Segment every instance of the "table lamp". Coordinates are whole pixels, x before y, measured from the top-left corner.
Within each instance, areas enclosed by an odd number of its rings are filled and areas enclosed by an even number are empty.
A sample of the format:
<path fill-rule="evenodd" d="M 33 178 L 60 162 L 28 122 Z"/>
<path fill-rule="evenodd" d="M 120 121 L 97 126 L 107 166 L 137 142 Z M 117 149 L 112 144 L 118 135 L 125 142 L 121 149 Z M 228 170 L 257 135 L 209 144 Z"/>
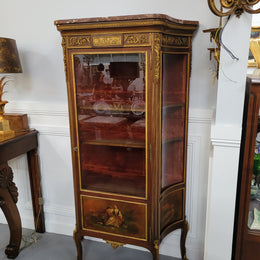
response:
<path fill-rule="evenodd" d="M 16 44 L 16 41 L 12 39 L 0 37 L 0 73 L 6 74 L 11 73 L 21 73 L 22 69 Z M 0 141 L 2 141 L 11 138 L 15 136 L 15 132 L 11 130 L 10 131 L 9 121 L 4 118 L 4 106 L 8 103 L 7 101 L 3 101 L 2 98 L 3 94 L 5 93 L 4 88 L 7 83 L 6 78 L 6 76 L 3 76 L 0 80 Z"/>

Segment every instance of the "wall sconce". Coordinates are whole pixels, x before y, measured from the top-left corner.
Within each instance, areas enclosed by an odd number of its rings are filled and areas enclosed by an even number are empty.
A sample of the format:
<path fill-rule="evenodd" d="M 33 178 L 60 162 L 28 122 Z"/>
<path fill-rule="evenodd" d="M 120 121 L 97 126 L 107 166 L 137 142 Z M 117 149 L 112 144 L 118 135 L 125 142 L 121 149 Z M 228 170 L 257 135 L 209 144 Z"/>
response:
<path fill-rule="evenodd" d="M 208 0 L 208 4 L 211 11 L 216 15 L 221 17 L 226 16 L 228 16 L 234 13 L 239 19 L 240 16 L 244 11 L 249 13 L 252 14 L 260 13 L 260 8 L 256 10 L 252 9 L 253 5 L 257 4 L 260 0 L 219 0 L 220 4 L 220 9 L 217 8 L 215 2 L 215 0 Z M 224 8 L 227 11 L 223 11 Z"/>
<path fill-rule="evenodd" d="M 11 73 L 21 73 L 22 69 L 16 44 L 16 41 L 12 39 L 0 37 L 0 73 L 6 74 Z M 4 118 L 4 106 L 8 103 L 7 101 L 3 101 L 2 98 L 3 94 L 5 93 L 4 88 L 7 83 L 6 78 L 4 75 L 0 80 L 0 141 L 2 141 L 11 138 L 15 136 L 15 132 L 11 130 L 10 129 L 9 125 L 9 121 Z"/>
<path fill-rule="evenodd" d="M 255 14 L 260 13 L 260 8 L 255 10 L 254 11 L 253 6 L 259 2 L 260 2 L 260 0 L 218 0 L 218 9 L 215 2 L 215 0 L 208 0 L 208 5 L 211 11 L 216 15 L 220 17 L 220 23 L 219 28 L 213 28 L 205 30 L 203 30 L 203 32 L 208 33 L 210 33 L 210 41 L 213 41 L 214 38 L 215 48 L 209 48 L 210 54 L 210 58 L 211 60 L 211 56 L 214 52 L 214 57 L 217 61 L 218 62 L 217 71 L 217 76 L 218 78 L 219 67 L 219 63 L 220 49 L 221 45 L 229 54 L 234 60 L 238 60 L 238 58 L 225 46 L 220 38 L 221 38 L 222 33 L 225 26 L 223 28 L 222 25 L 222 17 L 225 16 L 229 16 L 227 20 L 228 22 L 229 17 L 233 14 L 235 14 L 239 19 L 241 14 L 245 11 L 251 14 Z"/>
<path fill-rule="evenodd" d="M 218 63 L 219 63 L 220 53 L 220 49 L 219 32 L 219 28 L 213 28 L 209 29 L 203 30 L 204 33 L 210 33 L 210 42 L 214 42 L 215 47 L 213 48 L 208 48 L 208 49 L 210 53 L 210 61 L 212 58 L 212 54 L 213 56 L 217 62 Z M 219 65 L 217 65 L 216 78 L 218 78 L 219 69 Z"/>

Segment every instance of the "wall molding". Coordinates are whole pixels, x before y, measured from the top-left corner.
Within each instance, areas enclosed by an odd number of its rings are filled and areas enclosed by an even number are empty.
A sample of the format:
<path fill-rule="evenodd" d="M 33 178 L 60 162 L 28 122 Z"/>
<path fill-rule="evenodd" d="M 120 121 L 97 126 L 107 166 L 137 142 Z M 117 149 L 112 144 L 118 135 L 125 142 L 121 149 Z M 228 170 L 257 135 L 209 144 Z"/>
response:
<path fill-rule="evenodd" d="M 197 228 L 198 228 L 195 221 L 197 213 L 198 207 L 197 208 L 198 200 L 196 199 L 196 195 L 197 193 L 196 188 L 197 186 L 195 182 L 193 173 L 194 171 L 198 172 L 200 168 L 200 157 L 199 159 L 200 151 L 201 137 L 199 136 L 190 136 L 189 141 L 188 139 L 187 156 L 187 171 L 186 176 L 187 174 L 186 193 L 186 210 L 187 218 L 189 225 L 189 231 L 188 236 L 192 238 L 197 238 Z"/>
<path fill-rule="evenodd" d="M 35 129 L 40 132 L 38 133 L 41 135 L 59 136 L 66 137 L 70 137 L 70 131 L 69 126 L 52 126 L 42 125 L 31 123 L 30 126 L 33 129 Z"/>
<path fill-rule="evenodd" d="M 39 148 L 43 186 L 44 204 L 46 231 L 68 235 L 72 235 L 75 224 L 75 214 L 74 203 L 61 201 L 59 205 L 56 195 L 53 199 L 54 191 L 48 192 L 49 188 L 54 187 L 53 181 L 57 180 L 64 173 L 60 173 L 55 178 L 56 172 L 52 168 L 50 164 L 50 158 L 43 158 L 49 154 L 46 149 L 49 147 L 59 147 L 59 142 L 69 141 L 69 124 L 67 104 L 52 104 L 37 102 L 16 102 L 14 105 L 11 101 L 6 111 L 9 113 L 24 113 L 28 114 L 29 122 L 30 127 L 39 130 L 41 144 Z M 209 155 L 207 152 L 207 146 L 209 142 L 210 131 L 213 114 L 211 110 L 195 109 L 189 109 L 189 126 L 187 154 L 187 179 L 186 210 L 187 218 L 190 228 L 186 243 L 188 255 L 192 255 L 194 260 L 200 260 L 203 254 L 204 233 L 202 231 L 205 227 L 201 217 L 205 202 L 200 199 L 205 197 L 201 192 L 207 188 L 199 180 L 203 180 L 202 173 L 205 169 L 208 162 Z M 11 162 L 14 173 L 20 168 L 23 168 L 21 176 L 17 180 L 17 185 L 23 198 L 19 198 L 18 205 L 21 215 L 23 226 L 29 228 L 33 228 L 33 218 L 31 202 L 31 197 L 29 194 L 29 184 L 28 173 L 26 167 L 26 157 L 22 157 Z M 180 231 L 178 230 L 170 234 L 163 240 L 160 249 L 161 254 L 179 257 L 179 251 Z M 66 169 L 66 173 L 63 177 L 72 181 L 72 174 L 71 169 Z M 73 197 L 74 201 L 74 193 L 70 191 L 69 197 Z M 0 222 L 4 222 L 4 218 L 0 215 Z M 66 152 L 70 154 L 70 146 Z M 63 193 L 61 189 L 56 192 Z M 60 153 L 59 148 L 56 153 Z M 50 180 L 50 176 L 55 179 Z M 208 175 L 205 171 L 204 176 Z M 54 138 L 58 136 L 62 138 Z M 57 156 L 62 157 L 58 154 Z"/>
<path fill-rule="evenodd" d="M 242 126 L 235 125 L 217 124 L 213 124 L 211 128 L 211 142 L 213 146 L 225 147 L 236 148 L 240 148 L 241 136 L 242 130 Z"/>
<path fill-rule="evenodd" d="M 19 102 L 10 102 L 6 107 L 6 113 L 19 113 L 28 115 L 29 123 L 30 128 L 34 129 L 34 128 L 38 130 L 40 134 L 44 135 L 70 137 L 69 126 L 68 108 L 67 104 L 44 103 L 42 102 Z"/>
<path fill-rule="evenodd" d="M 189 123 L 194 124 L 202 124 L 211 125 L 213 116 L 213 110 L 211 109 L 200 109 L 190 108 L 189 110 L 188 121 Z"/>
<path fill-rule="evenodd" d="M 58 116 L 64 117 L 68 117 L 68 105 L 63 103 L 59 103 L 57 104 L 55 103 L 39 102 L 23 101 L 25 102 L 17 101 L 12 101 L 7 104 L 5 108 L 7 112 L 16 113 L 26 113 L 29 115 Z"/>
<path fill-rule="evenodd" d="M 29 118 L 31 128 L 36 128 L 43 134 L 47 135 L 64 136 L 69 137 L 69 119 L 68 104 L 61 104 L 37 102 L 30 102 L 28 101 L 24 102 L 18 101 L 14 101 L 16 102 L 11 102 L 6 105 L 6 113 L 18 113 L 27 114 Z M 209 109 L 198 109 L 190 108 L 189 111 L 188 120 L 189 124 L 211 125 L 213 114 L 213 110 Z M 57 126 L 57 121 L 59 123 Z"/>

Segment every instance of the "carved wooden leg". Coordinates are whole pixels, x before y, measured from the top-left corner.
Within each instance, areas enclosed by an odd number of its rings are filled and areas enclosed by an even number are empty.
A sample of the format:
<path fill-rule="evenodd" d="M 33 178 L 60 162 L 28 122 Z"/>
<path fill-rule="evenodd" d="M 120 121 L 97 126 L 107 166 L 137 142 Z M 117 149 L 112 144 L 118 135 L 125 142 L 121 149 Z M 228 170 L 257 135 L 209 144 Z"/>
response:
<path fill-rule="evenodd" d="M 77 252 L 77 260 L 81 260 L 83 259 L 82 256 L 82 246 L 81 242 L 82 238 L 83 238 L 79 232 L 78 233 L 77 226 L 74 231 L 73 236 L 76 246 Z"/>
<path fill-rule="evenodd" d="M 152 251 L 153 256 L 153 260 L 159 260 L 159 242 L 160 241 L 156 240 L 154 242 L 154 247 Z"/>
<path fill-rule="evenodd" d="M 182 259 L 184 260 L 188 260 L 188 258 L 186 256 L 186 249 L 185 244 L 188 231 L 189 228 L 188 223 L 185 219 L 185 223 L 184 221 L 181 234 L 181 251 Z"/>
<path fill-rule="evenodd" d="M 40 178 L 41 180 L 40 172 L 38 156 L 37 149 L 36 149 L 29 151 L 27 154 L 28 166 L 30 181 L 32 200 L 34 218 L 35 228 L 36 232 L 43 233 L 45 232 L 45 221 L 43 209 L 43 203 L 41 191 L 41 187 Z"/>
<path fill-rule="evenodd" d="M 0 165 L 0 201 L 1 201 L 0 205 L 3 212 L 7 220 L 10 232 L 10 237 L 9 244 L 6 248 L 5 253 L 8 258 L 14 259 L 19 254 L 19 250 L 21 241 L 22 234 L 21 221 L 19 212 L 17 208 L 16 203 L 18 198 L 18 194 L 17 189 L 13 181 L 13 174 L 11 169 L 7 163 Z"/>

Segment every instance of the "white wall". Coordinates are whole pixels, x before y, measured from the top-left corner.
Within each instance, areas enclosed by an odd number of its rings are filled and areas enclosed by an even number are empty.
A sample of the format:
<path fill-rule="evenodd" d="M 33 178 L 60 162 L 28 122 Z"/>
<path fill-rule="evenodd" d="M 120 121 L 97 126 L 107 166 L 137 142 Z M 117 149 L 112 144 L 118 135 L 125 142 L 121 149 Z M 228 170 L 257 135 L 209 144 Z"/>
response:
<path fill-rule="evenodd" d="M 257 14 L 253 14 L 255 15 L 252 15 L 252 26 L 260 26 L 260 15 Z M 259 3 L 254 6 L 254 10 L 256 10 L 260 8 L 260 3 Z"/>
<path fill-rule="evenodd" d="M 240 152 L 240 144 L 242 125 L 242 120 L 246 79 L 251 22 L 252 18 L 250 14 L 245 13 L 239 18 L 233 16 L 229 19 L 222 36 L 223 42 L 239 60 L 232 59 L 228 52 L 221 48 L 220 61 L 220 67 L 218 83 L 217 100 L 215 115 L 215 119 L 212 125 L 211 138 L 212 147 L 211 166 L 209 169 L 209 174 L 207 206 L 207 217 L 205 243 L 205 251 L 204 260 L 227 260 L 231 259 L 233 235 L 234 217 L 237 183 L 239 154 Z"/>
<path fill-rule="evenodd" d="M 71 235 L 74 228 L 74 205 L 71 162 L 66 87 L 60 34 L 54 25 L 54 20 L 61 19 L 148 13 L 163 13 L 178 19 L 199 20 L 200 26 L 194 37 L 190 94 L 190 109 L 188 151 L 188 173 L 187 215 L 190 226 L 187 242 L 188 257 L 192 260 L 203 260 L 205 226 L 206 218 L 206 203 L 208 176 L 208 163 L 210 148 L 210 133 L 212 114 L 212 110 L 216 105 L 217 86 L 212 84 L 215 67 L 214 61 L 210 61 L 207 48 L 214 45 L 209 40 L 209 35 L 202 32 L 202 30 L 218 26 L 218 18 L 211 13 L 205 0 L 184 0 L 180 1 L 164 0 L 143 0 L 121 1 L 117 0 L 105 1 L 76 0 L 72 1 L 64 0 L 47 0 L 43 1 L 27 0 L 19 1 L 1 0 L 0 36 L 14 38 L 17 42 L 23 68 L 23 74 L 12 76 L 12 80 L 7 88 L 8 92 L 4 97 L 10 102 L 7 106 L 7 111 L 28 113 L 30 121 L 30 126 L 39 130 L 39 150 L 41 165 L 44 206 L 47 231 Z M 33 227 L 33 221 L 30 200 L 29 184 L 27 176 L 25 158 L 21 157 L 10 162 L 15 174 L 15 180 L 20 192 L 18 205 L 24 227 Z M 177 231 L 165 238 L 161 246 L 161 253 L 166 255 L 179 256 L 179 232 Z M 5 222 L 4 217 L 0 214 L 0 221 Z"/>
<path fill-rule="evenodd" d="M 177 1 L 165 0 L 158 1 L 154 0 L 145 0 L 141 1 L 137 0 L 128 1 L 112 0 L 108 2 L 103 0 L 96 1 L 84 0 L 77 0 L 73 1 L 65 0 L 54 0 L 36 1 L 32 0 L 14 1 L 2 0 L 1 3 L 0 31 L 2 37 L 8 37 L 16 39 L 20 54 L 24 71 L 17 81 L 14 89 L 8 89 L 8 100 L 44 101 L 49 102 L 62 103 L 66 102 L 65 76 L 64 75 L 62 51 L 61 46 L 61 38 L 54 24 L 54 20 L 60 19 L 103 16 L 149 13 L 163 13 L 179 19 L 200 20 L 200 26 L 194 39 L 193 60 L 193 68 L 190 103 L 191 107 L 208 108 L 214 105 L 216 90 L 211 86 L 211 65 L 207 48 L 209 45 L 209 35 L 202 32 L 203 29 L 210 28 L 218 25 L 217 19 L 209 10 L 205 0 L 198 0 L 194 1 L 188 0 Z"/>

